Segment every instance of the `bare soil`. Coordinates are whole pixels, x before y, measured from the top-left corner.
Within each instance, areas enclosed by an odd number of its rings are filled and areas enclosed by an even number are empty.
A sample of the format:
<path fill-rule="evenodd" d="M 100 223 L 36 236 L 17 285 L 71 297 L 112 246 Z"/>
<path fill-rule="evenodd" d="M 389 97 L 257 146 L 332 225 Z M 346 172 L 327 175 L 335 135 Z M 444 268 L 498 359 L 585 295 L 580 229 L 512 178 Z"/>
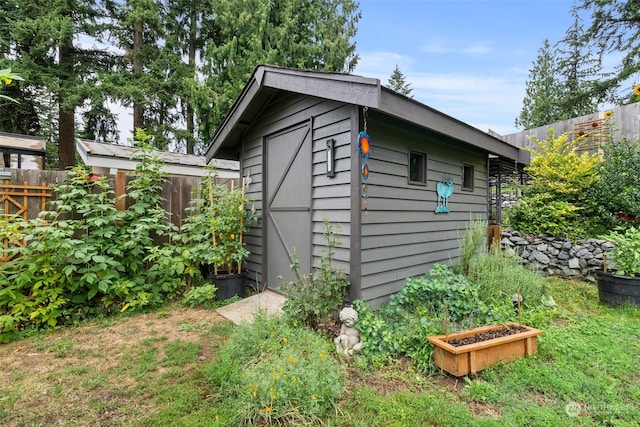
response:
<path fill-rule="evenodd" d="M 495 330 L 479 333 L 472 336 L 458 339 L 454 339 L 447 341 L 450 344 L 455 347 L 457 347 L 475 343 L 485 341 L 492 339 L 513 335 L 527 331 L 527 329 L 523 327 L 519 326 L 508 328 L 500 330 Z"/>

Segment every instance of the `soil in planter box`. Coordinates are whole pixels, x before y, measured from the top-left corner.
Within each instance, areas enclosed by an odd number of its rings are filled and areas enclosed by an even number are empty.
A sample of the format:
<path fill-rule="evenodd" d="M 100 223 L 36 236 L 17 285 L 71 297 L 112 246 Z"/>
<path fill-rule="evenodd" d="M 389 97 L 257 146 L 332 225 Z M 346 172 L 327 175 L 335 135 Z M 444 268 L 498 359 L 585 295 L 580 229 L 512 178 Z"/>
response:
<path fill-rule="evenodd" d="M 480 333 L 466 338 L 454 339 L 447 341 L 450 344 L 455 347 L 466 345 L 489 340 L 492 339 L 516 334 L 527 331 L 526 327 L 517 326 L 513 327 L 500 330 L 494 330 Z"/>

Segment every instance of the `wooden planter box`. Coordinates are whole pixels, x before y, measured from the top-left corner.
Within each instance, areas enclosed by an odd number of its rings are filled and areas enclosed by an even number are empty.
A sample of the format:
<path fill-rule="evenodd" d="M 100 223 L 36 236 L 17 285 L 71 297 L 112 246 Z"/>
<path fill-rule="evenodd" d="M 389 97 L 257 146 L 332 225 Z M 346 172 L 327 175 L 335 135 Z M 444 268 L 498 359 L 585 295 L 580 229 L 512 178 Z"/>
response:
<path fill-rule="evenodd" d="M 543 333 L 543 331 L 522 325 L 526 331 L 512 335 L 497 338 L 457 347 L 448 343 L 449 340 L 464 338 L 488 331 L 505 329 L 506 325 L 492 325 L 454 333 L 447 336 L 443 335 L 428 337 L 428 341 L 435 345 L 434 354 L 434 361 L 437 366 L 449 373 L 458 377 L 467 375 L 475 376 L 477 372 L 501 362 L 505 363 L 521 357 L 533 354 L 537 351 L 537 336 Z M 516 323 L 507 323 L 508 327 L 518 327 Z"/>

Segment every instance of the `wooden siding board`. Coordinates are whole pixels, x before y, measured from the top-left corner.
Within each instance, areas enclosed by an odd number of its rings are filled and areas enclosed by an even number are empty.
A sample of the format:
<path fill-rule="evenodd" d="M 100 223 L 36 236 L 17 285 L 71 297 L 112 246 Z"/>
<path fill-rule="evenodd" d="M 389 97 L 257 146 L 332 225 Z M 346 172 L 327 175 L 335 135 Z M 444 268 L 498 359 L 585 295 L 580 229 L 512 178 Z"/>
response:
<path fill-rule="evenodd" d="M 244 136 L 242 172 L 244 176 L 251 169 L 252 184 L 249 186 L 248 197 L 254 196 L 254 203 L 259 207 L 258 214 L 262 216 L 262 190 L 264 177 L 263 154 L 263 141 L 265 136 L 312 118 L 312 204 L 313 214 L 311 228 L 313 246 L 311 250 L 314 264 L 318 264 L 325 242 L 322 236 L 324 230 L 322 222 L 325 217 L 333 224 L 343 224 L 347 233 L 351 230 L 347 219 L 350 206 L 350 192 L 349 163 L 351 138 L 349 124 L 349 116 L 351 109 L 338 102 L 291 94 L 281 94 L 273 97 L 263 113 Z M 265 243 L 262 231 L 262 221 L 253 225 L 247 236 L 247 246 L 252 252 L 246 267 L 261 277 L 266 266 L 262 264 Z M 336 175 L 332 178 L 326 177 L 326 137 L 336 139 Z M 349 239 L 345 239 L 344 248 L 338 251 L 338 260 L 349 270 Z"/>
<path fill-rule="evenodd" d="M 470 145 L 452 144 L 451 140 L 437 134 L 419 131 L 409 126 L 388 128 L 388 118 L 382 124 L 370 119 L 370 132 L 373 144 L 372 157 L 368 162 L 370 167 L 368 215 L 363 218 L 362 230 L 361 297 L 366 300 L 377 299 L 383 300 L 403 286 L 406 278 L 426 272 L 436 262 L 447 262 L 458 257 L 458 235 L 464 231 L 470 218 L 486 218 L 487 167 L 486 152 L 470 149 Z M 425 153 L 427 157 L 427 185 L 408 184 L 408 150 L 414 150 Z M 436 214 L 437 197 L 436 184 L 445 177 L 452 177 L 456 189 L 448 204 L 451 213 L 446 214 Z M 475 187 L 473 191 L 461 191 L 463 163 L 474 164 Z"/>

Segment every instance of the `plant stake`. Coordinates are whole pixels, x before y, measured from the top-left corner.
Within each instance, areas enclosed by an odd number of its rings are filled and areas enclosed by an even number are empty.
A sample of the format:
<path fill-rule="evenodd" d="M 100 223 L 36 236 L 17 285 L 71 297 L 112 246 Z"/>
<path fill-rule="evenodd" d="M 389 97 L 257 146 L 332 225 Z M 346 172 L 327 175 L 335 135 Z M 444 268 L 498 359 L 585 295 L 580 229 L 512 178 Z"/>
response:
<path fill-rule="evenodd" d="M 448 313 L 448 300 L 445 300 L 445 317 L 444 321 L 445 325 L 445 337 L 449 338 L 448 337 L 449 330 L 448 325 L 449 314 Z"/>
<path fill-rule="evenodd" d="M 216 246 L 216 244 L 215 229 L 213 225 L 214 219 L 213 196 L 212 178 L 210 177 L 208 182 L 209 192 L 209 200 L 210 204 L 209 209 L 210 209 L 211 225 L 212 242 L 214 249 Z M 218 274 L 217 269 L 217 265 L 218 264 L 214 263 L 214 274 L 216 275 Z"/>

